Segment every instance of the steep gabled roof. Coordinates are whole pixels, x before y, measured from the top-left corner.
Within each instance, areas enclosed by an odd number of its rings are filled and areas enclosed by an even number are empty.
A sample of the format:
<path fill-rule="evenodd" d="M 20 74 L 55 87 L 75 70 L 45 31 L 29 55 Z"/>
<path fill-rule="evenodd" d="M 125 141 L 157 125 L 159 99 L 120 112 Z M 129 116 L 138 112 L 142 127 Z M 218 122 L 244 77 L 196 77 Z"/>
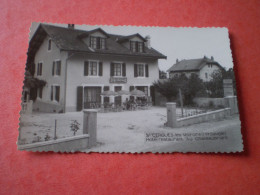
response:
<path fill-rule="evenodd" d="M 146 41 L 147 40 L 138 33 L 135 34 L 127 36 L 123 36 L 117 40 L 119 41 L 117 42 L 124 42 L 129 40 L 135 37 L 140 37 L 138 38 L 142 39 L 145 43 Z"/>
<path fill-rule="evenodd" d="M 28 55 L 34 55 L 40 46 L 46 35 L 49 35 L 54 43 L 56 44 L 59 49 L 67 51 L 76 52 L 96 53 L 101 54 L 113 54 L 118 55 L 139 56 L 148 57 L 160 59 L 166 59 L 167 57 L 154 49 L 145 47 L 143 53 L 133 52 L 129 49 L 120 44 L 117 40 L 127 38 L 134 35 L 127 36 L 109 34 L 100 28 L 91 31 L 87 31 L 67 28 L 44 24 L 40 24 L 40 25 L 36 31 L 30 42 L 28 51 Z M 87 44 L 83 42 L 82 38 L 96 31 L 101 31 L 107 35 L 106 48 L 105 50 L 94 49 L 90 48 Z M 142 36 L 138 34 L 134 34 L 140 36 Z"/>
<path fill-rule="evenodd" d="M 182 60 L 173 65 L 172 67 L 167 70 L 167 72 L 177 72 L 194 71 L 198 71 L 204 67 L 205 65 L 210 64 L 214 64 L 220 67 L 220 68 L 224 68 L 217 62 L 213 60 L 215 59 L 210 59 L 206 57 L 198 59 L 196 59 Z"/>
<path fill-rule="evenodd" d="M 103 29 L 99 28 L 89 31 L 88 31 L 84 33 L 83 33 L 77 37 L 81 39 L 86 37 L 90 35 L 95 32 L 99 32 L 98 31 L 104 34 L 105 35 L 107 36 L 105 37 L 109 37 L 109 36 Z"/>

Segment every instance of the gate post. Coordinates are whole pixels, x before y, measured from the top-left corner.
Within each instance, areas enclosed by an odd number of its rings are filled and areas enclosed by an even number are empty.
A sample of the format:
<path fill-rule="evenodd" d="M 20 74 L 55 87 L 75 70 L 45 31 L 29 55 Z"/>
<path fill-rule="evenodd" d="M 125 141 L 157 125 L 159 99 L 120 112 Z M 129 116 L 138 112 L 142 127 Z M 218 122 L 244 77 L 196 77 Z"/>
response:
<path fill-rule="evenodd" d="M 167 126 L 169 127 L 173 127 L 171 128 L 177 127 L 177 122 L 176 107 L 176 103 L 174 102 L 168 102 L 167 104 L 166 102 L 167 112 Z"/>
<path fill-rule="evenodd" d="M 97 141 L 97 110 L 93 109 L 87 109 L 83 110 L 83 134 L 87 134 L 89 135 L 89 139 L 88 146 L 89 147 L 95 146 Z"/>
<path fill-rule="evenodd" d="M 228 106 L 231 110 L 231 115 L 239 113 L 238 112 L 237 97 L 235 96 L 227 96 L 229 97 L 224 97 L 227 108 Z"/>

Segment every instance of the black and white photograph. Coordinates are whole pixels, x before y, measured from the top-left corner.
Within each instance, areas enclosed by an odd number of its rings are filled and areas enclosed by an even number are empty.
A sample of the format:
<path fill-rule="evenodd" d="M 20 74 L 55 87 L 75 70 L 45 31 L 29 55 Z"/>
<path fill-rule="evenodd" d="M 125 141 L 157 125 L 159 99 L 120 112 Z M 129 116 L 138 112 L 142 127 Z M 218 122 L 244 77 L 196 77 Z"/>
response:
<path fill-rule="evenodd" d="M 227 28 L 155 27 L 129 26 L 96 26 L 86 25 L 38 23 L 34 22 L 31 26 L 28 49 L 21 103 L 19 134 L 17 144 L 19 150 L 64 152 L 137 153 L 207 152 L 243 152 L 243 144 L 239 114 L 234 66 L 230 46 L 229 33 Z"/>

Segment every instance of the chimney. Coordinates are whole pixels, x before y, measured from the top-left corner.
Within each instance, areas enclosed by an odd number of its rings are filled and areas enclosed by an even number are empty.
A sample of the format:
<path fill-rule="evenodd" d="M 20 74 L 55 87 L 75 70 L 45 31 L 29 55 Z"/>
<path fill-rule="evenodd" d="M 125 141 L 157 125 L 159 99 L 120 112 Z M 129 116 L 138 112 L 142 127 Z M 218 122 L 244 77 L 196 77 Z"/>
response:
<path fill-rule="evenodd" d="M 207 59 L 206 55 L 204 55 L 204 59 Z"/>
<path fill-rule="evenodd" d="M 211 55 L 211 60 L 214 61 L 214 57 L 212 56 Z"/>
<path fill-rule="evenodd" d="M 148 35 L 145 37 L 146 41 L 145 43 L 146 47 L 150 49 L 151 47 L 151 43 L 150 39 L 151 39 L 149 35 Z"/>
<path fill-rule="evenodd" d="M 74 24 L 68 24 L 68 29 L 74 29 Z"/>
<path fill-rule="evenodd" d="M 176 64 L 179 62 L 178 57 L 176 60 Z"/>

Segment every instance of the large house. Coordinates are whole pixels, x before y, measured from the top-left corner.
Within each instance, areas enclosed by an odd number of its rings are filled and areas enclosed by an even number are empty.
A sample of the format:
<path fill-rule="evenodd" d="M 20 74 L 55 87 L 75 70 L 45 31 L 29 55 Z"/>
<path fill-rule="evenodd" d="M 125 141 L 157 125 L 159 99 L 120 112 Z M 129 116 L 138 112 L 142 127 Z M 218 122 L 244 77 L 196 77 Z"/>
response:
<path fill-rule="evenodd" d="M 74 28 L 74 25 L 68 25 L 68 28 L 49 25 L 44 24 L 40 24 L 29 44 L 27 64 L 34 77 L 48 82 L 44 87 L 37 90 L 37 97 L 33 106 L 35 110 L 46 112 L 60 112 L 79 111 L 86 108 L 90 108 L 92 102 L 96 105 L 101 105 L 106 101 L 110 101 L 112 97 L 104 97 L 99 94 L 105 91 L 118 91 L 122 90 L 131 91 L 134 89 L 142 90 L 147 96 L 151 96 L 151 87 L 153 82 L 159 79 L 158 59 L 166 59 L 166 56 L 157 51 L 150 46 L 150 37 L 143 38 L 139 33 L 133 35 L 125 36 L 109 34 L 100 28 L 90 31 L 78 30 Z M 121 97 L 115 97 L 114 101 L 122 101 Z"/>
<path fill-rule="evenodd" d="M 205 55 L 203 58 L 197 59 L 182 60 L 180 61 L 176 60 L 176 62 L 171 68 L 166 71 L 169 72 L 169 77 L 172 78 L 176 75 L 184 74 L 188 77 L 193 73 L 197 74 L 201 80 L 202 79 L 205 82 L 210 81 L 212 78 L 212 74 L 213 72 L 224 68 L 217 62 L 213 60 L 215 59 L 213 57 L 209 58 L 208 59 Z"/>

